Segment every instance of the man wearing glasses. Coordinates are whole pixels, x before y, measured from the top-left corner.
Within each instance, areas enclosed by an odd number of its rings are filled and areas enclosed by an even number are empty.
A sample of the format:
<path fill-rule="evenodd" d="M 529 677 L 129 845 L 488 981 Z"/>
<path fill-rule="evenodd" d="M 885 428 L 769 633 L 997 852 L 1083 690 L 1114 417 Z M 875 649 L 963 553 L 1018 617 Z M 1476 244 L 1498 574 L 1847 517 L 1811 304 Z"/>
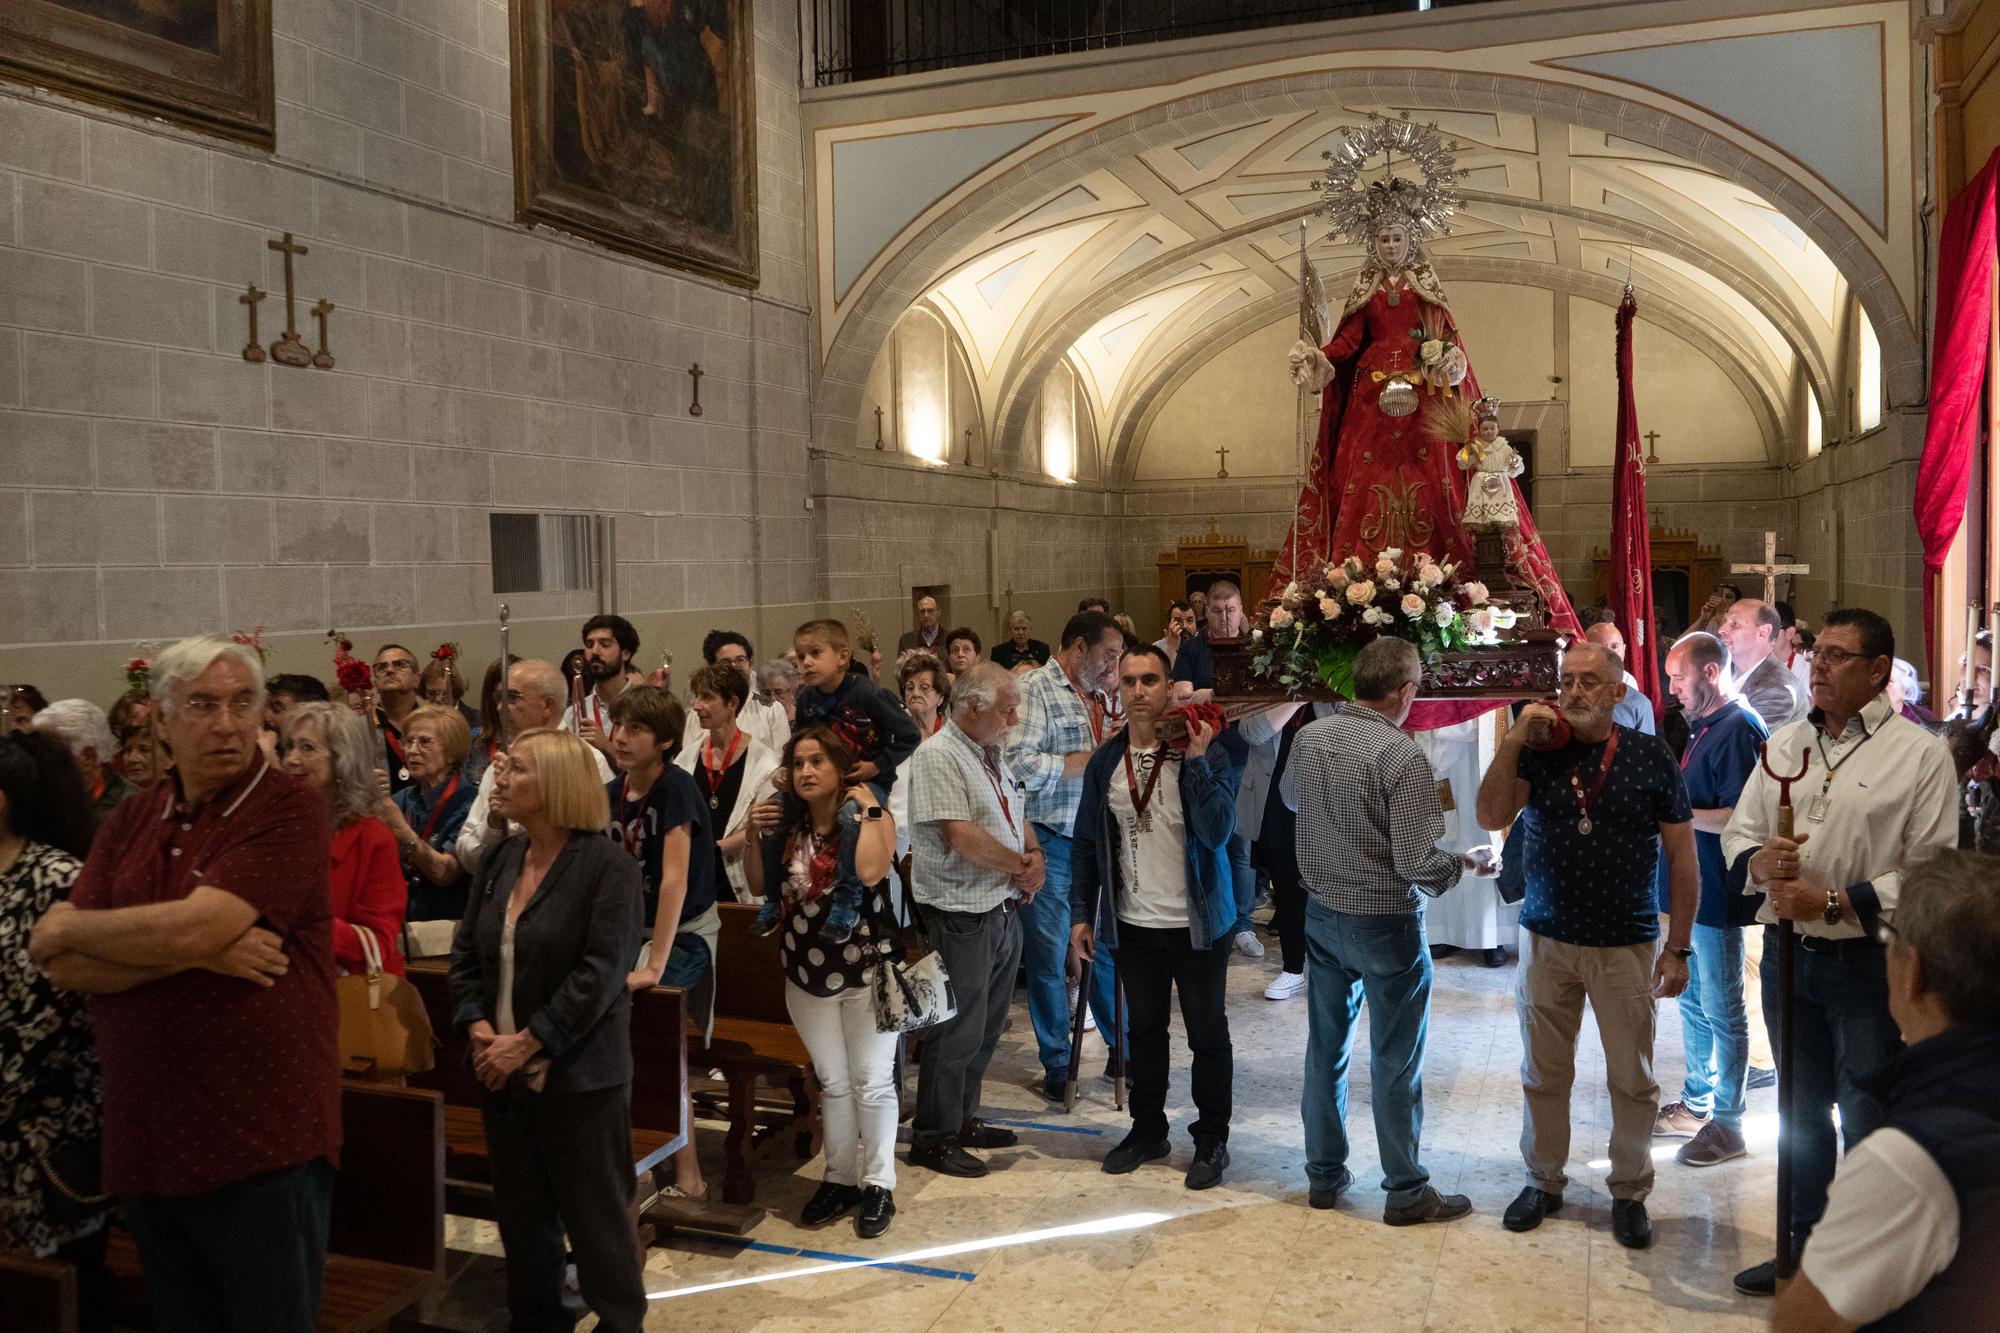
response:
<path fill-rule="evenodd" d="M 1896 651 L 1893 629 L 1883 617 L 1861 608 L 1831 611 L 1820 632 L 1812 670 L 1812 712 L 1775 732 L 1769 745 L 1769 769 L 1805 775 L 1791 783 L 1795 836 L 1776 836 L 1780 788 L 1763 766 L 1750 776 L 1722 838 L 1734 890 L 1768 895 L 1757 919 L 1768 927 L 1789 919 L 1800 936 L 1793 980 L 1793 1123 L 1785 1127 L 1792 1151 L 1792 1222 L 1795 1242 L 1802 1246 L 1822 1216 L 1839 1153 L 1831 1113 L 1839 1105 L 1841 1135 L 1850 1149 L 1883 1123 L 1883 1104 L 1868 1088 L 1901 1046 L 1890 1011 L 1884 954 L 1875 934 L 1880 919 L 1895 916 L 1905 869 L 1955 846 L 1958 829 L 1955 769 L 1944 741 L 1902 718 L 1883 695 Z M 1778 931 L 1765 929 L 1762 978 L 1766 1016 L 1779 1014 Z M 1749 1295 L 1771 1295 L 1775 1289 L 1775 1264 L 1766 1262 L 1737 1274 L 1735 1286 Z"/>
<path fill-rule="evenodd" d="M 413 652 L 398 644 L 388 644 L 378 649 L 372 668 L 375 700 L 374 723 L 383 738 L 385 767 L 393 795 L 418 786 L 407 765 L 402 734 L 402 728 L 416 707 L 420 678 L 418 665 Z"/>
<path fill-rule="evenodd" d="M 1652 1228 L 1644 1203 L 1655 1178 L 1650 1152 L 1660 1097 L 1652 1066 L 1656 1000 L 1676 997 L 1685 989 L 1699 882 L 1691 810 L 1679 767 L 1663 741 L 1612 722 L 1625 688 L 1619 658 L 1600 645 L 1579 642 L 1563 658 L 1557 706 L 1531 703 L 1504 738 L 1481 786 L 1476 810 L 1481 828 L 1503 829 L 1520 816 L 1526 895 L 1522 906 L 1517 1001 L 1523 1046 L 1524 1121 L 1521 1143 L 1529 1182 L 1502 1216 L 1506 1229 L 1525 1233 L 1562 1207 L 1570 1142 L 1569 1108 L 1576 1047 L 1586 997 L 1595 1013 L 1607 1065 L 1612 1119 L 1609 1177 L 1614 1238 L 1629 1249 L 1649 1246 Z M 1668 865 L 1669 923 L 1663 949 L 1653 886 L 1663 845 Z M 1552 749 L 1559 718 L 1571 735 Z"/>

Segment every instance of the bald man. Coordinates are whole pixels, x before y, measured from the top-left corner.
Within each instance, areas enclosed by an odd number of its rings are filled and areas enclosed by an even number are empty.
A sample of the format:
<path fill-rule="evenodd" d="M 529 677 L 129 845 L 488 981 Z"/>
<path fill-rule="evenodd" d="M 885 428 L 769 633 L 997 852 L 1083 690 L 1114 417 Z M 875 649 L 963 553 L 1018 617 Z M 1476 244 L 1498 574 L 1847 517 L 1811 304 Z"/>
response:
<path fill-rule="evenodd" d="M 1729 650 L 1732 675 L 1738 692 L 1765 723 L 1771 734 L 1807 716 L 1809 700 L 1777 649 L 1784 627 L 1777 609 L 1758 599 L 1742 599 L 1731 605 L 1717 633 Z"/>
<path fill-rule="evenodd" d="M 1618 660 L 1625 691 L 1613 709 L 1613 720 L 1616 725 L 1629 727 L 1648 735 L 1656 735 L 1656 721 L 1651 701 L 1642 691 L 1637 680 L 1624 666 L 1626 658 L 1626 641 L 1615 621 L 1605 620 L 1592 625 L 1585 631 L 1585 638 L 1590 643 L 1606 649 Z"/>

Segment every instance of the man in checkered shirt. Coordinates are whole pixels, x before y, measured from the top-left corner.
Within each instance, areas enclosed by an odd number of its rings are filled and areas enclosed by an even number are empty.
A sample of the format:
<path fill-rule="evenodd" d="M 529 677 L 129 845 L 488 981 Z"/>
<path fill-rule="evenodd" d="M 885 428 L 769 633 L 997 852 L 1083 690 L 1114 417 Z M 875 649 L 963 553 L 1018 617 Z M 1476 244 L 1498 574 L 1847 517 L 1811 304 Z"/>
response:
<path fill-rule="evenodd" d="M 1026 813 L 1049 864 L 1046 890 L 1026 907 L 1024 923 L 1029 1012 L 1044 1072 L 1039 1087 L 1051 1101 L 1062 1101 L 1067 1080 L 1070 1039 L 1066 966 L 1070 935 L 1071 843 L 1086 763 L 1099 744 L 1123 725 L 1106 719 L 1092 695 L 1115 687 L 1118 662 L 1125 645 L 1124 633 L 1110 616 L 1095 610 L 1077 613 L 1065 624 L 1057 650 L 1046 664 L 1021 676 L 1020 720 L 1007 741 L 1004 759 L 1027 791 Z M 1115 972 L 1107 950 L 1101 950 L 1092 970 L 1091 1004 L 1101 1034 L 1114 1032 Z"/>
<path fill-rule="evenodd" d="M 1415 647 L 1402 639 L 1380 638 L 1362 649 L 1355 662 L 1355 700 L 1299 731 L 1281 786 L 1281 797 L 1299 814 L 1296 849 L 1309 897 L 1306 916 L 1309 1031 L 1302 1104 L 1311 1207 L 1331 1210 L 1353 1182 L 1345 1124 L 1347 1066 L 1360 997 L 1365 994 L 1370 1011 L 1372 1107 L 1388 1195 L 1384 1221 L 1397 1226 L 1455 1219 L 1471 1211 L 1469 1198 L 1438 1193 L 1417 1156 L 1422 1117 L 1422 1071 L 1433 971 L 1424 932 L 1421 893 L 1435 898 L 1458 883 L 1465 870 L 1488 877 L 1498 870 L 1487 848 L 1459 856 L 1436 847 L 1447 830 L 1431 766 L 1416 742 L 1400 729 L 1416 697 L 1422 669 Z"/>

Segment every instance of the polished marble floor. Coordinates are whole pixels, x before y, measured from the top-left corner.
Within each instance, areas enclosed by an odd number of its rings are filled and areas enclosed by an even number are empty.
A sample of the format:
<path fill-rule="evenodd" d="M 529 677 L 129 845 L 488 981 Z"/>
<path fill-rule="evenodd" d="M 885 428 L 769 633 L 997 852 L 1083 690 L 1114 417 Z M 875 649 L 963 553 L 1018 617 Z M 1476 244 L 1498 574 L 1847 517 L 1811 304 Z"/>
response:
<path fill-rule="evenodd" d="M 1275 946 L 1263 960 L 1235 959 L 1230 972 L 1231 1021 L 1236 1061 L 1232 1165 L 1220 1188 L 1192 1194 L 1180 1182 L 1188 1157 L 1185 1067 L 1168 1094 L 1177 1125 L 1174 1157 L 1124 1178 L 1102 1175 L 1097 1160 L 1124 1133 L 1094 1036 L 1084 1100 L 1067 1116 L 1027 1087 L 1037 1063 L 1021 1004 L 986 1087 L 992 1116 L 1021 1123 L 1019 1148 L 987 1154 L 994 1172 L 980 1181 L 949 1179 L 899 1163 L 898 1215 L 887 1237 L 862 1243 L 846 1221 L 808 1233 L 791 1220 L 819 1178 L 815 1163 L 792 1172 L 775 1160 L 759 1182 L 759 1202 L 772 1210 L 741 1247 L 672 1239 L 651 1251 L 645 1278 L 657 1301 L 648 1328 L 974 1333 L 1028 1331 L 1472 1330 L 1746 1330 L 1765 1327 L 1769 1305 L 1736 1295 L 1728 1282 L 1734 1270 L 1769 1256 L 1774 1171 L 1772 1092 L 1751 1094 L 1750 1158 L 1700 1171 L 1672 1162 L 1673 1141 L 1659 1140 L 1652 1249 L 1628 1252 L 1612 1240 L 1603 1183 L 1608 1122 L 1602 1057 L 1588 1019 L 1579 1055 L 1569 1207 L 1527 1236 L 1503 1231 L 1498 1216 L 1523 1183 L 1518 1153 L 1520 1045 L 1511 996 L 1514 966 L 1488 970 L 1466 953 L 1438 964 L 1426 1078 L 1425 1160 L 1438 1187 L 1470 1195 L 1476 1213 L 1455 1223 L 1396 1229 L 1383 1226 L 1365 1058 L 1357 1057 L 1350 1118 L 1359 1186 L 1331 1213 L 1307 1208 L 1297 1107 L 1306 1024 L 1305 997 L 1273 1004 L 1261 992 L 1277 968 Z M 1681 1067 L 1677 1007 L 1664 1004 L 1655 1062 L 1668 1099 L 1677 1092 Z M 459 1251 L 498 1253 L 489 1225 L 452 1218 L 450 1240 Z M 719 1181 L 719 1135 L 709 1130 L 699 1144 Z"/>

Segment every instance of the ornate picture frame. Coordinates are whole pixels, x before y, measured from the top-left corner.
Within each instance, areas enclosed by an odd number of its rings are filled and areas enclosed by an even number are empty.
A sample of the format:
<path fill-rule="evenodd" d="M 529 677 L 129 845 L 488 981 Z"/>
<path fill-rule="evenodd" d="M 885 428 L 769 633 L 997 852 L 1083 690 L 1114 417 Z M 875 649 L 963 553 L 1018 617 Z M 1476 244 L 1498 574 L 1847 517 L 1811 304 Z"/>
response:
<path fill-rule="evenodd" d="M 752 287 L 759 281 L 753 13 L 746 0 L 511 0 L 512 107 L 517 218 L 578 234 L 620 251 Z"/>
<path fill-rule="evenodd" d="M 271 0 L 9 0 L 0 6 L 0 78 L 46 86 L 63 93 L 268 149 L 276 142 Z"/>

